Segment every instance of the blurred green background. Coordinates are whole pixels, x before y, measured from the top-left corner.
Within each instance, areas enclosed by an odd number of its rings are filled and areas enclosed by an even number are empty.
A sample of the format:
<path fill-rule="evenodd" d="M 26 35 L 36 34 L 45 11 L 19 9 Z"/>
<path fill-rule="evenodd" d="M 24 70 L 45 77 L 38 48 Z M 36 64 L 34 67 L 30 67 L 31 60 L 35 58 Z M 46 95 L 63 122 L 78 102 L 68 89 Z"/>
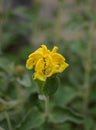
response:
<path fill-rule="evenodd" d="M 94 0 L 0 0 L 0 130 L 65 130 L 96 130 L 96 1 Z M 42 44 L 46 44 L 49 49 L 52 49 L 55 44 L 59 47 L 59 51 L 66 59 L 70 66 L 61 74 L 59 75 L 60 79 L 60 85 L 58 89 L 55 94 L 50 97 L 50 101 L 49 105 L 50 113 L 47 122 L 44 117 L 44 101 L 38 99 L 38 88 L 36 83 L 32 79 L 32 74 L 33 72 L 26 70 L 25 65 L 27 57 L 30 53 L 36 50 Z"/>

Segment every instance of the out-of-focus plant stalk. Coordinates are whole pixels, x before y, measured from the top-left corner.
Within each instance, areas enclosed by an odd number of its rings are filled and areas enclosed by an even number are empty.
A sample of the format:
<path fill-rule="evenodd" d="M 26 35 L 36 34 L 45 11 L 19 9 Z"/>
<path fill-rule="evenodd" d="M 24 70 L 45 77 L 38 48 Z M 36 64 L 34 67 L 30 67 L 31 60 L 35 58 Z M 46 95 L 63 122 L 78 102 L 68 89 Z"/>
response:
<path fill-rule="evenodd" d="M 2 48 L 1 44 L 2 32 L 2 28 L 3 18 L 0 16 L 0 56 L 2 53 Z M 2 4 L 3 0 L 0 0 L 0 14 L 1 16 L 2 15 L 3 9 L 2 8 Z"/>
<path fill-rule="evenodd" d="M 63 11 L 64 11 L 62 6 L 64 5 L 64 0 L 60 1 L 61 0 L 58 0 L 58 6 L 56 19 L 54 25 L 54 33 L 53 31 L 55 38 L 56 41 L 59 40 L 62 35 L 62 26 L 64 23 L 62 20 L 62 15 Z"/>
<path fill-rule="evenodd" d="M 21 106 L 22 102 L 21 89 L 19 88 L 21 88 L 20 84 L 16 81 L 15 85 L 16 89 L 17 100 L 18 100 L 20 104 L 18 104 L 20 105 L 16 107 L 16 111 L 17 113 L 21 112 Z"/>
<path fill-rule="evenodd" d="M 10 130 L 14 130 L 12 128 L 12 125 L 7 111 L 5 111 L 4 114 L 8 125 L 8 129 Z"/>
<path fill-rule="evenodd" d="M 85 117 L 88 113 L 88 100 L 90 89 L 90 74 L 92 62 L 92 51 L 94 39 L 94 24 L 92 21 L 90 24 L 90 31 L 89 29 L 90 33 L 90 41 L 89 41 L 87 50 L 86 54 L 87 56 L 84 63 L 85 74 L 84 79 L 84 111 Z"/>
<path fill-rule="evenodd" d="M 86 117 L 88 113 L 88 100 L 90 89 L 90 74 L 92 62 L 92 52 L 94 41 L 94 23 L 93 18 L 89 23 L 89 31 L 90 39 L 88 45 L 87 52 L 85 53 L 86 57 L 85 55 L 86 59 L 84 61 L 85 77 L 84 75 L 84 91 L 85 89 L 84 94 L 84 110 L 83 108 L 85 116 Z M 93 7 L 92 9 L 93 5 L 93 0 L 91 4 L 89 0 L 89 10 L 92 11 L 93 11 Z"/>
<path fill-rule="evenodd" d="M 0 1 L 0 56 L 2 53 L 2 44 L 1 43 L 3 35 L 3 29 L 2 31 L 3 27 L 4 23 L 5 24 L 8 19 L 8 14 L 7 13 L 10 9 L 10 2 L 6 4 L 8 5 L 4 5 L 3 5 L 3 2 L 5 1 L 1 0 Z M 4 6 L 5 6 L 5 10 L 4 7 Z"/>

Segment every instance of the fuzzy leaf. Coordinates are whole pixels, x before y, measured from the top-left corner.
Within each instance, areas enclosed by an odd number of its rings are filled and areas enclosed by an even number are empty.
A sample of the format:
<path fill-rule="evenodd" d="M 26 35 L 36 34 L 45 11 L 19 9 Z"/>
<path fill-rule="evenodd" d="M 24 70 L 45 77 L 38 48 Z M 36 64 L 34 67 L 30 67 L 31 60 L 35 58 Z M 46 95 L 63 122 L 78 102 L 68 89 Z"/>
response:
<path fill-rule="evenodd" d="M 79 114 L 67 108 L 65 108 L 55 107 L 52 111 L 51 115 L 50 113 L 50 119 L 49 117 L 50 120 L 48 121 L 55 123 L 63 123 L 67 121 L 70 121 L 75 123 L 78 124 L 82 123 L 83 119 L 83 118 L 84 117 Z"/>
<path fill-rule="evenodd" d="M 32 110 L 28 112 L 28 113 L 23 120 L 17 127 L 16 130 L 30 130 L 34 128 L 36 128 L 40 126 L 44 123 L 44 115 L 43 114 L 39 112 L 37 108 L 32 108 L 34 109 L 30 109 Z"/>
<path fill-rule="evenodd" d="M 54 96 L 53 102 L 59 106 L 63 106 L 67 104 L 73 100 L 75 98 L 79 96 L 79 92 L 73 88 L 69 86 L 60 86 L 58 90 Z"/>

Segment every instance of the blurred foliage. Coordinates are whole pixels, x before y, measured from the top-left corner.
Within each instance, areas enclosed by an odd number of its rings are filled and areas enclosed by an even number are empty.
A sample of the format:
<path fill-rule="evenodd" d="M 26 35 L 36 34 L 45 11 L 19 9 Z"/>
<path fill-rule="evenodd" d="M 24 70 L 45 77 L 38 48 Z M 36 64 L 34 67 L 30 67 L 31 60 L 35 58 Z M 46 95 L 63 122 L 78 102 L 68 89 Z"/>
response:
<path fill-rule="evenodd" d="M 0 1 L 0 130 L 50 130 L 96 130 L 96 50 L 95 36 L 96 34 L 96 5 L 94 0 L 74 0 L 73 3 L 62 0 L 57 3 L 58 7 L 54 10 L 52 18 L 46 18 L 40 14 L 40 9 L 42 8 L 42 4 L 40 2 L 34 0 L 32 3 L 31 8 L 21 7 L 23 6 L 18 6 L 15 8 L 8 8 L 8 10 L 4 10 L 2 5 L 2 1 Z M 54 95 L 50 96 L 49 109 L 49 113 L 48 120 L 46 120 L 45 115 L 44 101 L 38 98 L 39 92 L 37 85 L 32 78 L 32 72 L 26 71 L 25 65 L 26 59 L 29 53 L 33 51 L 40 46 L 43 42 L 51 49 L 55 45 L 59 46 L 59 51 L 64 55 L 68 62 L 70 66 L 62 75 L 58 75 L 60 79 L 60 83 L 59 87 Z M 62 22 L 64 10 L 67 8 L 68 19 Z M 72 32 L 69 35 L 68 33 L 67 38 L 62 35 L 64 30 Z M 77 35 L 80 31 L 82 35 L 78 38 L 70 38 L 71 35 Z M 56 81 L 54 81 L 54 86 L 49 86 L 56 88 Z"/>

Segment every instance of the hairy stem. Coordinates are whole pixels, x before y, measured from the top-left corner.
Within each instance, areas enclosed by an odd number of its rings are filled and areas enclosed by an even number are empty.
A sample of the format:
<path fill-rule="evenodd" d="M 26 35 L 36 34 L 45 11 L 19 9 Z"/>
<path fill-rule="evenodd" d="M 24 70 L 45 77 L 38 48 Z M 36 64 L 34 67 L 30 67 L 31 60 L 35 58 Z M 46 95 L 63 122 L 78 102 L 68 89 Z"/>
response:
<path fill-rule="evenodd" d="M 50 97 L 46 96 L 45 101 L 45 116 L 46 120 L 48 120 L 49 112 L 49 98 Z"/>

